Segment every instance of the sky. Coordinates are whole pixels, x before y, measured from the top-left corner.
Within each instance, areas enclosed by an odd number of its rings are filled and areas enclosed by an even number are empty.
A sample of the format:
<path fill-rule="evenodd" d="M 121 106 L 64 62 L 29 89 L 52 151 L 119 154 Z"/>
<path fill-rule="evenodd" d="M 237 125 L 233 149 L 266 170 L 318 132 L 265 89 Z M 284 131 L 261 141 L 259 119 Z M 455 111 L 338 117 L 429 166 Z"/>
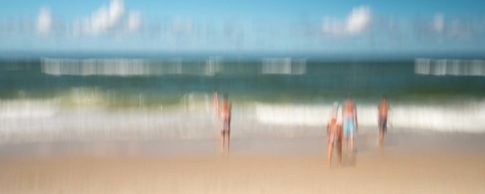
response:
<path fill-rule="evenodd" d="M 485 49 L 485 1 L 475 0 L 445 1 L 429 0 L 425 1 L 411 0 L 376 1 L 298 0 L 173 0 L 166 1 L 152 0 L 137 1 L 133 0 L 87 0 L 79 1 L 57 0 L 2 0 L 0 8 L 0 51 L 13 51 L 17 50 L 34 51 L 226 51 L 231 52 L 250 51 L 320 52 L 324 53 L 339 52 L 432 52 L 480 52 Z"/>

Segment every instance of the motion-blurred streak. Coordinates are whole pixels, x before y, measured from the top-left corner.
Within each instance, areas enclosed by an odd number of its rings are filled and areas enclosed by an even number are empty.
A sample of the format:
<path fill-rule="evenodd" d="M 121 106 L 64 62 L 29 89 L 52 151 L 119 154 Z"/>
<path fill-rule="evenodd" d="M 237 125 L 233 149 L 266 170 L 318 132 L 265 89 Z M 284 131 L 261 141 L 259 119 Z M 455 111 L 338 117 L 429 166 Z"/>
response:
<path fill-rule="evenodd" d="M 294 75 L 298 75 L 305 74 L 306 72 L 306 60 L 304 59 L 281 58 L 280 58 L 264 58 L 262 61 L 262 74 L 279 74 Z"/>
<path fill-rule="evenodd" d="M 41 58 L 41 71 L 45 74 L 59 76 L 64 75 L 87 76 L 145 76 L 168 75 L 173 75 L 182 74 L 193 75 L 212 76 L 221 71 L 221 58 L 208 58 L 205 62 L 189 63 L 184 63 L 181 59 L 177 59 L 164 61 L 154 61 L 142 59 L 71 59 L 49 58 Z"/>
<path fill-rule="evenodd" d="M 425 75 L 446 76 L 485 76 L 485 60 L 471 60 L 449 59 L 437 59 L 419 58 L 415 60 L 415 74 Z"/>

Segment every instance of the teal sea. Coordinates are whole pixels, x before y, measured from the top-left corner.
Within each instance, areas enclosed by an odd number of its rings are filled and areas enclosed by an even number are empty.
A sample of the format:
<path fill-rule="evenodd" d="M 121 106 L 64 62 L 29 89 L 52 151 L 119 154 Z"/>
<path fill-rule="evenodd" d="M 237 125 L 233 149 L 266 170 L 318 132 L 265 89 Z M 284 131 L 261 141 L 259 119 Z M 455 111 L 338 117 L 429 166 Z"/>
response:
<path fill-rule="evenodd" d="M 259 101 L 292 103 L 330 101 L 338 100 L 348 96 L 362 102 L 373 102 L 385 94 L 395 102 L 435 103 L 453 100 L 473 99 L 479 100 L 485 97 L 485 63 L 479 60 L 465 60 L 457 61 L 463 70 L 453 74 L 433 75 L 433 69 L 439 73 L 439 66 L 431 67 L 431 73 L 423 74 L 419 72 L 421 59 L 381 60 L 330 60 L 284 57 L 270 58 L 225 58 L 221 57 L 189 58 L 173 57 L 169 58 L 67 58 L 5 59 L 0 61 L 0 96 L 2 100 L 23 98 L 27 99 L 66 98 L 66 102 L 77 91 L 91 92 L 101 95 L 112 106 L 120 107 L 131 106 L 144 106 L 177 103 L 185 96 L 192 93 L 212 93 L 216 91 L 229 94 L 234 101 L 246 102 Z M 478 67 L 470 70 L 464 68 L 474 66 Z M 144 103 L 139 103 L 141 97 Z"/>

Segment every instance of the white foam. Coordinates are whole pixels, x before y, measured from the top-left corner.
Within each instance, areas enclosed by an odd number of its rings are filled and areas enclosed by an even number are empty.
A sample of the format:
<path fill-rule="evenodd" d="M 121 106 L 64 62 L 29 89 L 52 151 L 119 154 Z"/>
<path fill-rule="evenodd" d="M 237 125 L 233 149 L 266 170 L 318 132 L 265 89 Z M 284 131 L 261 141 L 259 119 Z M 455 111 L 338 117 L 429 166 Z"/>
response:
<path fill-rule="evenodd" d="M 57 113 L 58 109 L 58 105 L 57 101 L 49 100 L 5 100 L 0 102 L 0 119 L 19 119 L 26 118 L 31 119 L 46 118 L 51 117 Z"/>
<path fill-rule="evenodd" d="M 415 73 L 421 75 L 447 76 L 485 76 L 485 60 L 471 60 L 449 59 L 435 59 L 419 58 L 415 60 Z"/>
<path fill-rule="evenodd" d="M 258 121 L 262 123 L 274 125 L 297 126 L 320 126 L 325 124 L 331 114 L 332 106 L 316 105 L 317 106 L 309 105 L 275 105 L 260 103 L 255 103 L 255 109 L 256 113 L 255 114 Z"/>
<path fill-rule="evenodd" d="M 485 103 L 478 103 L 476 104 L 471 104 L 460 107 L 448 106 L 397 106 L 393 108 L 390 114 L 390 120 L 395 127 L 399 127 L 411 129 L 428 129 L 436 131 L 450 131 L 473 132 L 485 132 Z"/>
<path fill-rule="evenodd" d="M 485 132 L 485 102 L 478 103 L 443 105 L 391 105 L 388 121 L 393 128 L 398 128 L 414 130 L 456 131 L 467 132 Z M 332 108 L 330 104 L 326 105 L 277 105 L 257 103 L 255 108 L 257 120 L 262 123 L 275 125 L 292 126 L 324 126 L 329 119 Z M 373 105 L 357 105 L 358 125 L 365 128 L 377 128 L 377 104 Z"/>
<path fill-rule="evenodd" d="M 58 100 L 12 100 L 0 102 L 0 143 L 23 142 L 39 142 L 81 140 L 111 140 L 167 138 L 178 139 L 217 138 L 220 123 L 214 117 L 210 96 L 202 93 L 190 93 L 183 98 L 181 106 L 168 109 L 146 109 L 142 107 L 135 108 L 111 109 L 98 106 L 88 106 L 84 104 L 74 107 L 62 108 Z M 251 104 L 233 104 L 233 133 L 236 137 L 256 135 L 265 135 L 294 137 L 309 135 L 323 135 L 327 123 L 332 112 L 332 104 L 285 104 L 253 103 Z M 439 105 L 391 104 L 389 115 L 390 132 L 397 129 L 407 130 L 481 133 L 485 132 L 485 102 L 470 102 L 466 104 L 455 103 Z M 359 129 L 366 130 L 377 130 L 377 104 L 357 104 Z"/>

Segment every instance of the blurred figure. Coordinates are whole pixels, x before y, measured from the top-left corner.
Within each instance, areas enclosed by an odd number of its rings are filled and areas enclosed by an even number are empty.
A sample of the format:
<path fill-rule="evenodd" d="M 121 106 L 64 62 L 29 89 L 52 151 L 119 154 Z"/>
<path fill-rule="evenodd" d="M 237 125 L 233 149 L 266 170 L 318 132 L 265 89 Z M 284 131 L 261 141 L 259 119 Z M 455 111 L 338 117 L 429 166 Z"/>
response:
<path fill-rule="evenodd" d="M 333 107 L 330 119 L 328 122 L 327 126 L 328 148 L 328 162 L 329 166 L 331 165 L 334 145 L 336 146 L 338 159 L 339 164 L 341 164 L 342 158 L 342 130 L 341 123 L 339 123 L 337 118 L 338 116 L 339 105 L 336 101 L 333 106 Z"/>
<path fill-rule="evenodd" d="M 222 153 L 226 153 L 225 147 L 226 141 L 227 143 L 227 151 L 229 151 L 230 145 L 230 132 L 231 112 L 231 104 L 228 98 L 228 95 L 225 93 L 223 96 L 223 100 L 220 109 L 220 115 L 222 120 L 221 143 L 221 149 Z"/>
<path fill-rule="evenodd" d="M 379 145 L 382 147 L 384 143 L 384 137 L 387 130 L 387 122 L 389 105 L 388 104 L 387 97 L 385 96 L 383 96 L 378 106 L 378 117 L 379 135 Z"/>
<path fill-rule="evenodd" d="M 357 131 L 358 125 L 357 118 L 357 114 L 356 107 L 353 101 L 349 98 L 348 98 L 344 101 L 342 114 L 343 116 L 343 129 L 345 140 L 345 144 L 346 148 L 349 148 L 349 143 L 350 145 L 350 149 L 353 153 L 355 150 L 355 138 Z"/>

